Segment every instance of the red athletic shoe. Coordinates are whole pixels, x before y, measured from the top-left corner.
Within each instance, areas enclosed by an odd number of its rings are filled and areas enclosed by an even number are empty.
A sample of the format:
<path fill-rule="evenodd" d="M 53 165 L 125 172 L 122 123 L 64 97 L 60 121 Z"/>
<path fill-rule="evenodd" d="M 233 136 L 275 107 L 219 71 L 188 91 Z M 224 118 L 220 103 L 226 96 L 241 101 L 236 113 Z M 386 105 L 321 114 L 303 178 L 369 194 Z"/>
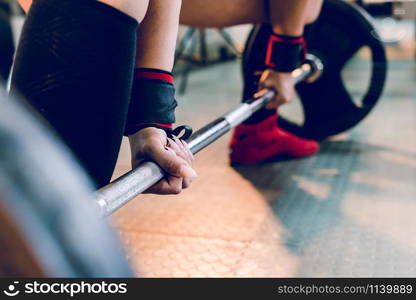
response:
<path fill-rule="evenodd" d="M 236 127 L 230 144 L 231 152 L 230 156 L 231 163 L 244 164 L 253 164 L 261 162 L 271 158 L 276 158 L 280 156 L 297 158 L 312 155 L 318 152 L 319 148 L 319 144 L 315 141 L 300 138 L 282 129 L 277 126 L 277 114 L 274 114 L 258 124 L 250 125 L 243 124 Z"/>

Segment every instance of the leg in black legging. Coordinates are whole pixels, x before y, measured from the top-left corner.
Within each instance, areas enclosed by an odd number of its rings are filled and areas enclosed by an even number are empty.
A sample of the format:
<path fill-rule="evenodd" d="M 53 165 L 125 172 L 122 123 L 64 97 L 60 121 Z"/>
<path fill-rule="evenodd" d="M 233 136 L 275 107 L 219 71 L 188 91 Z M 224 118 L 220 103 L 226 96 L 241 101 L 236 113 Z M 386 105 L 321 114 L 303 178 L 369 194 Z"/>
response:
<path fill-rule="evenodd" d="M 131 90 L 131 83 L 135 60 L 136 37 L 138 24 L 137 20 L 106 4 L 93 0 L 36 0 L 30 9 L 23 30 L 17 53 L 12 79 L 12 92 L 22 94 L 29 102 L 51 125 L 73 152 L 98 186 L 106 185 L 112 176 L 122 138 Z"/>

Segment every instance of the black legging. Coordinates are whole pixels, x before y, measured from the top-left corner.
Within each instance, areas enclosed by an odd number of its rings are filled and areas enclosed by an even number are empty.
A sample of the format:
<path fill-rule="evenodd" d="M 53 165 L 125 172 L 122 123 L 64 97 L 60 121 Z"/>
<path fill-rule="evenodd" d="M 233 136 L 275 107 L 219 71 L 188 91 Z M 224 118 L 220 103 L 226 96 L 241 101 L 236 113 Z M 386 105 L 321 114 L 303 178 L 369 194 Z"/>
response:
<path fill-rule="evenodd" d="M 130 96 L 135 56 L 136 37 L 138 24 L 134 19 L 109 6 L 93 0 L 36 0 L 29 11 L 19 44 L 12 79 L 12 93 L 20 92 L 29 102 L 51 125 L 73 152 L 99 187 L 105 185 L 110 181 L 117 159 L 122 139 Z"/>

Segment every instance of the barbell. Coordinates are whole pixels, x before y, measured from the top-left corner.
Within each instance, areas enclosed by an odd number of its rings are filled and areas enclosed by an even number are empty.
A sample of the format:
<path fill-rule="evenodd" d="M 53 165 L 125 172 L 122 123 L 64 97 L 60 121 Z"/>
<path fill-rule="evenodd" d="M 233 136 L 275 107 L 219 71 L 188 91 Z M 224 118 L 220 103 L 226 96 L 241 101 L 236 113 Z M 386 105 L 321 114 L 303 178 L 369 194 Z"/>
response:
<path fill-rule="evenodd" d="M 10 254 L 11 259 L 26 261 L 27 268 L 31 267 L 31 272 L 25 272 L 24 267 L 16 273 L 20 276 L 36 275 L 57 276 L 132 276 L 131 272 L 115 235 L 103 216 L 108 216 L 164 177 L 164 172 L 154 162 L 146 161 L 133 170 L 98 191 L 94 192 L 89 180 L 77 165 L 65 147 L 20 103 L 8 99 L 0 89 L 0 140 L 2 144 L 0 150 L 0 224 L 6 224 L 21 236 L 17 241 L 7 241 L 7 235 L 0 235 L 0 252 Z M 337 46 L 346 49 L 341 45 L 331 45 L 331 51 L 326 51 L 320 43 L 309 40 L 310 53 L 305 63 L 293 73 L 307 113 L 307 108 L 315 103 L 326 113 L 326 106 L 332 106 L 328 102 L 331 98 L 335 103 L 340 98 L 342 108 L 346 99 L 346 89 L 323 87 L 325 83 L 332 83 L 330 77 L 339 75 L 347 59 L 352 54 L 350 46 L 347 56 L 342 55 L 342 59 L 333 56 Z M 266 89 L 258 92 L 255 88 L 253 97 L 194 133 L 187 141 L 192 152 L 196 154 L 252 115 L 256 111 L 266 105 L 275 95 L 275 91 Z M 354 17 L 349 25 L 366 33 L 355 32 L 357 37 L 368 36 L 368 29 L 373 37 L 377 36 L 374 27 L 368 27 L 370 23 L 362 12 L 355 7 L 337 0 L 326 0 L 320 17 L 317 22 L 309 27 L 308 32 L 324 32 L 333 26 L 337 31 L 347 30 L 343 37 L 348 36 L 351 31 L 326 21 L 330 11 L 342 19 L 349 10 Z M 268 25 L 262 25 L 254 30 L 250 37 L 244 59 L 246 86 L 246 91 L 254 88 L 252 84 L 256 72 L 263 70 L 250 63 L 263 61 L 255 57 L 257 47 L 256 40 L 263 38 L 261 29 Z M 324 133 L 317 135 L 323 137 L 351 127 L 364 117 L 375 104 L 381 94 L 382 86 L 370 88 L 370 103 L 366 111 L 361 113 L 346 126 L 333 128 L 333 118 L 317 124 Z M 386 65 L 383 61 L 384 48 L 380 49 L 372 39 L 373 57 L 377 58 L 373 71 L 374 82 L 384 84 Z M 0 269 L 4 277 L 11 274 L 7 271 L 18 266 L 10 261 L 0 263 L 9 267 Z M 308 134 L 313 126 L 308 121 L 297 129 Z M 18 245 L 19 249 L 31 249 L 14 253 L 8 245 Z M 302 96 L 308 90 L 312 91 L 314 98 Z M 360 42 L 354 48 L 367 43 L 360 38 Z M 351 111 L 343 109 L 342 113 Z M 321 42 L 326 37 L 320 37 Z M 374 74 L 379 71 L 381 75 Z"/>
<path fill-rule="evenodd" d="M 123 277 L 132 275 L 114 234 L 102 216 L 107 216 L 150 187 L 164 177 L 164 171 L 155 163 L 150 161 L 144 162 L 135 169 L 95 193 L 96 202 L 90 201 L 92 194 L 92 185 L 86 176 L 68 151 L 19 101 L 7 99 L 4 91 L 0 90 L 0 140 L 2 145 L 0 152 L 0 223 L 7 232 L 0 234 L 0 275 L 21 277 L 60 276 L 102 277 L 111 276 Z M 275 95 L 274 91 L 265 89 L 259 92 L 252 98 L 194 133 L 187 141 L 192 152 L 196 154 L 249 117 L 256 111 L 268 103 Z M 321 70 L 320 61 L 310 55 L 308 61 L 292 73 L 297 82 L 311 76 L 317 76 Z M 19 251 L 14 251 L 13 247 L 18 247 Z"/>
<path fill-rule="evenodd" d="M 132 275 L 113 232 L 102 217 L 110 214 L 164 177 L 164 173 L 158 165 L 150 161 L 144 162 L 138 167 L 95 193 L 96 201 L 90 201 L 93 195 L 91 183 L 68 151 L 30 111 L 21 101 L 7 99 L 5 91 L 0 90 L 0 139 L 2 146 L 0 150 L 0 223 L 7 232 L 0 233 L 0 276 L 32 276 L 101 277 L 112 276 L 123 277 Z M 274 91 L 265 89 L 259 92 L 251 99 L 194 133 L 188 140 L 189 146 L 194 155 L 246 119 L 276 96 Z M 306 63 L 292 73 L 298 82 L 312 75 L 317 75 L 321 70 L 320 62 L 311 55 Z M 14 251 L 13 247 L 18 247 L 20 251 Z"/>
<path fill-rule="evenodd" d="M 387 73 L 387 65 L 384 47 L 381 40 L 371 22 L 371 18 L 359 7 L 353 4 L 338 0 L 325 0 L 319 19 L 306 29 L 309 52 L 305 63 L 292 73 L 304 108 L 305 116 L 305 123 L 298 125 L 285 118 L 279 120 L 279 126 L 300 136 L 316 139 L 323 139 L 351 128 L 360 122 L 374 107 L 382 93 Z M 255 112 L 266 105 L 275 95 L 275 91 L 264 89 L 257 93 L 259 77 L 266 68 L 264 64 L 268 39 L 272 31 L 271 24 L 263 24 L 254 27 L 248 38 L 243 58 L 243 72 L 245 83 L 244 99 L 254 96 L 237 107 L 199 130 L 187 140 L 191 152 L 195 154 L 247 119 Z M 108 215 L 115 211 L 132 199 L 146 190 L 164 177 L 164 173 L 158 165 L 153 162 L 144 162 L 138 167 L 97 192 L 97 203 L 103 215 Z M 356 52 L 365 46 L 369 46 L 372 52 L 372 59 L 373 63 L 370 87 L 360 104 L 355 102 L 342 81 L 341 73 L 347 62 Z M 337 38 L 326 38 L 331 35 Z"/>
<path fill-rule="evenodd" d="M 322 140 L 330 136 L 338 134 L 354 127 L 366 117 L 373 109 L 382 95 L 387 74 L 387 61 L 384 44 L 373 23 L 373 19 L 364 9 L 350 2 L 338 0 L 325 0 L 319 17 L 316 21 L 305 28 L 305 38 L 307 42 L 308 52 L 319 58 L 324 66 L 322 76 L 312 85 L 304 82 L 297 85 L 297 91 L 303 108 L 304 122 L 296 122 L 294 116 L 279 114 L 279 127 L 280 127 L 301 137 L 318 140 Z M 258 88 L 259 77 L 266 68 L 264 64 L 268 40 L 273 28 L 270 24 L 262 24 L 253 27 L 246 44 L 242 66 L 245 86 L 244 91 L 244 98 L 250 97 Z M 369 49 L 371 61 L 370 72 L 370 81 L 367 91 L 363 94 L 355 88 L 349 90 L 342 77 L 343 72 L 353 56 L 365 48 Z"/>
<path fill-rule="evenodd" d="M 146 161 L 141 163 L 138 167 L 119 178 L 109 185 L 96 192 L 97 203 L 103 215 L 108 215 L 115 211 L 132 199 L 143 192 L 162 179 L 165 175 L 164 171 L 155 163 L 150 161 Z M 186 140 L 190 149 L 194 155 L 246 120 L 254 113 L 271 101 L 276 94 L 274 90 L 264 89 L 255 93 L 253 98 L 251 98 L 217 119 L 195 132 L 190 138 Z M 301 82 L 306 79 L 311 82 L 319 77 L 323 67 L 321 61 L 316 57 L 310 54 L 304 64 L 291 73 L 296 82 Z"/>

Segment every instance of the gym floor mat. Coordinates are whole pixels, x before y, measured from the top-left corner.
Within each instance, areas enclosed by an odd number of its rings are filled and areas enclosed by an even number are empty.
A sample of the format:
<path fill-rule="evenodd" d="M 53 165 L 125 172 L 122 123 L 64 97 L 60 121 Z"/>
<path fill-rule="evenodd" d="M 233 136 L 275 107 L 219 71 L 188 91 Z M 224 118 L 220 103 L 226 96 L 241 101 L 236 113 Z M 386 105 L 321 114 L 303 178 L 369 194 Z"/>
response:
<path fill-rule="evenodd" d="M 414 87 L 416 72 L 414 60 L 391 60 L 387 87 L 383 98 L 368 118 L 348 134 L 343 134 L 323 143 L 320 154 L 307 159 L 272 162 L 250 167 L 230 167 L 228 161 L 228 135 L 197 156 L 196 166 L 199 176 L 190 189 L 178 196 L 140 196 L 115 214 L 114 220 L 138 275 L 148 277 L 250 277 L 295 276 L 316 277 L 416 276 L 416 185 L 416 116 L 415 109 L 416 91 Z M 179 99 L 178 125 L 186 123 L 198 128 L 238 103 L 241 87 L 238 63 L 228 63 L 192 73 L 187 94 Z M 129 149 L 124 143 L 115 177 L 129 169 Z M 350 67 L 350 84 L 358 84 L 364 75 L 358 61 Z"/>

